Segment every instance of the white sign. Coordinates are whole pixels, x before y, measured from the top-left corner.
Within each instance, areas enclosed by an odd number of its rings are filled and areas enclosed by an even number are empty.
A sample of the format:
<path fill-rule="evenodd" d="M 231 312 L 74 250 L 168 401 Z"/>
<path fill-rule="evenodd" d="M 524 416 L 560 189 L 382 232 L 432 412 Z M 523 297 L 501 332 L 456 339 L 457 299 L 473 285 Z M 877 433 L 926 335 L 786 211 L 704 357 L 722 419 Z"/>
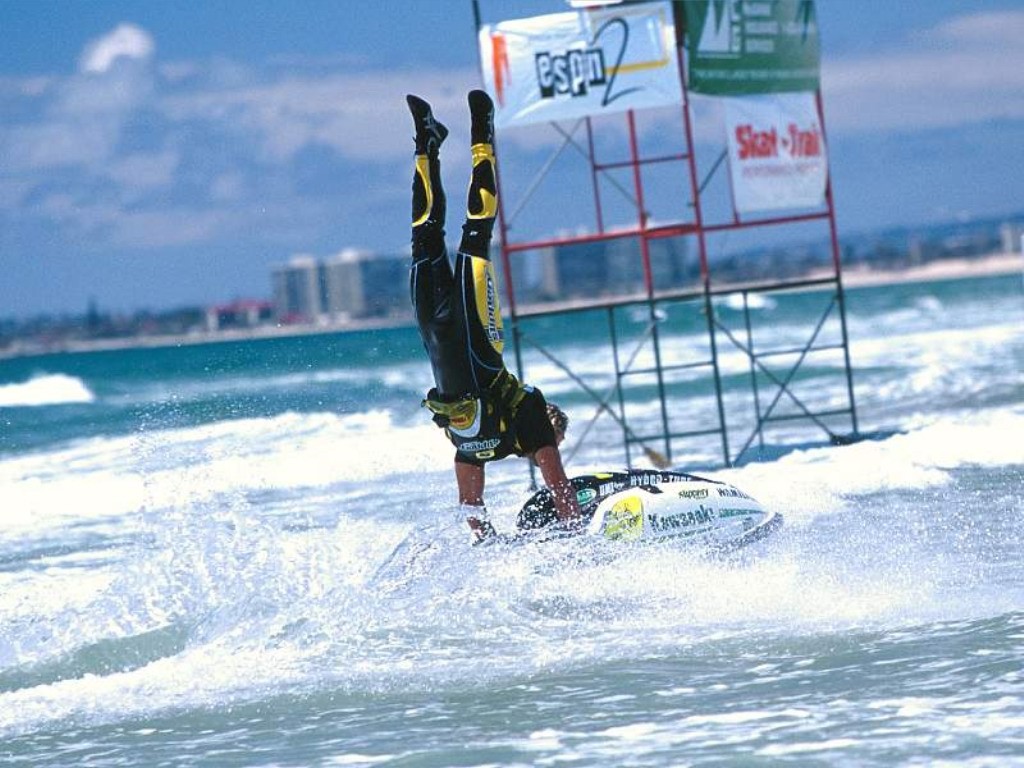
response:
<path fill-rule="evenodd" d="M 681 104 L 682 96 L 671 2 L 658 2 L 578 11 L 507 21 L 480 28 L 479 39 L 486 89 L 496 100 L 495 125 L 505 127 L 548 121 L 557 121 L 629 110 Z"/>
<path fill-rule="evenodd" d="M 823 135 L 814 93 L 782 93 L 776 94 L 723 98 L 733 194 L 736 210 L 741 213 L 794 208 L 816 208 L 824 203 L 827 174 L 827 161 Z"/>

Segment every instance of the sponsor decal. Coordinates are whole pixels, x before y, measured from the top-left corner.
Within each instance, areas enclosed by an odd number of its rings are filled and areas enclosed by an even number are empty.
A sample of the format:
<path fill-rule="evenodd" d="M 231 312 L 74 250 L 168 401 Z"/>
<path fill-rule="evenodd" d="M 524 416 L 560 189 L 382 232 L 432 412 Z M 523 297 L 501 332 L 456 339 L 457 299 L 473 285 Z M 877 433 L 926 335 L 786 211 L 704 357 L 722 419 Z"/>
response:
<path fill-rule="evenodd" d="M 585 96 L 594 85 L 606 85 L 607 80 L 604 53 L 602 48 L 584 48 L 570 50 L 560 54 L 546 51 L 535 53 L 535 65 L 537 81 L 542 99 L 552 98 L 556 95 L 568 95 L 572 97 Z"/>
<path fill-rule="evenodd" d="M 692 499 L 703 499 L 708 497 L 709 493 L 708 488 L 701 488 L 697 489 L 687 489 L 681 490 L 678 494 L 679 498 Z"/>
<path fill-rule="evenodd" d="M 494 74 L 495 89 L 499 106 L 504 106 L 505 100 L 506 83 L 510 80 L 510 67 L 508 53 L 507 42 L 504 34 L 500 33 L 491 34 L 492 66 Z"/>
<path fill-rule="evenodd" d="M 736 498 L 751 499 L 753 498 L 736 488 L 729 486 L 724 486 L 724 485 L 717 488 L 718 494 L 721 497 Z"/>
<path fill-rule="evenodd" d="M 656 473 L 642 473 L 644 474 L 632 475 L 629 478 L 629 486 L 645 486 L 654 485 L 662 481 L 661 475 Z"/>
<path fill-rule="evenodd" d="M 598 496 L 598 492 L 590 488 L 585 488 L 577 491 L 577 500 L 580 505 L 585 505 L 593 501 Z"/>
<path fill-rule="evenodd" d="M 781 137 L 775 126 L 760 130 L 750 123 L 735 126 L 735 137 L 739 160 L 777 158 L 783 154 L 791 159 L 806 158 L 818 158 L 822 156 L 822 139 L 820 130 L 817 124 L 812 122 L 805 129 L 790 121 Z"/>
<path fill-rule="evenodd" d="M 498 108 L 495 117 L 496 127 L 583 118 L 595 114 L 673 105 L 677 107 L 682 98 L 672 2 L 630 3 L 628 8 L 587 8 L 572 12 L 509 20 L 481 27 L 478 34 L 485 86 L 496 98 Z"/>
<path fill-rule="evenodd" d="M 686 15 L 688 43 L 688 84 L 692 91 L 712 95 L 747 95 L 779 92 L 814 91 L 819 87 L 820 44 L 813 3 L 808 0 L 688 0 L 680 3 Z"/>
<path fill-rule="evenodd" d="M 496 348 L 500 349 L 504 339 L 503 329 L 500 319 L 500 310 L 498 304 L 498 298 L 494 279 L 490 269 L 487 270 L 486 277 L 487 336 L 489 340 Z"/>
<path fill-rule="evenodd" d="M 769 95 L 725 99 L 725 117 L 729 148 L 730 166 L 737 211 L 745 212 L 815 206 L 823 203 L 827 172 L 826 150 L 816 103 L 813 93 L 782 93 Z"/>
<path fill-rule="evenodd" d="M 759 514 L 760 510 L 733 508 L 723 508 L 718 510 L 718 518 L 726 518 L 744 516 L 749 516 Z"/>
<path fill-rule="evenodd" d="M 503 321 L 500 310 L 500 305 L 494 273 L 494 265 L 486 259 L 479 257 L 470 257 L 471 270 L 477 313 L 485 336 L 494 349 L 500 354 L 503 350 L 504 342 Z"/>
<path fill-rule="evenodd" d="M 630 496 L 619 501 L 607 512 L 604 522 L 604 534 L 606 538 L 617 540 L 636 540 L 641 537 L 643 530 L 643 508 L 641 500 L 637 497 Z"/>
<path fill-rule="evenodd" d="M 686 529 L 696 525 L 702 525 L 710 523 L 716 519 L 715 509 L 701 505 L 695 510 L 688 510 L 681 513 L 670 515 L 662 515 L 650 514 L 648 519 L 653 531 L 657 533 L 662 533 Z"/>
<path fill-rule="evenodd" d="M 493 438 L 484 440 L 463 442 L 459 446 L 459 450 L 466 452 L 472 452 L 493 450 L 501 443 L 501 438 Z"/>

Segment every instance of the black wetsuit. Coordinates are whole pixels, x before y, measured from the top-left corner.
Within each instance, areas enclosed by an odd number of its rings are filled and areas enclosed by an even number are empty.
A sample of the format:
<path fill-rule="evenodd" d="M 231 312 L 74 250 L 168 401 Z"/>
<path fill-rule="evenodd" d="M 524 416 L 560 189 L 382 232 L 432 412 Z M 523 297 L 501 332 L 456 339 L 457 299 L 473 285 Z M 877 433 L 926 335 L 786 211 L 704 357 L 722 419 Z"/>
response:
<path fill-rule="evenodd" d="M 472 147 L 474 165 L 463 235 L 452 266 L 444 242 L 445 201 L 437 152 L 417 154 L 413 188 L 413 218 L 411 296 L 420 333 L 432 366 L 435 385 L 424 402 L 435 414 L 434 418 L 457 448 L 456 461 L 479 464 L 512 455 L 530 455 L 540 447 L 557 445 L 554 432 L 546 413 L 546 404 L 541 391 L 519 383 L 506 369 L 503 362 L 504 334 L 497 283 L 489 252 L 496 208 L 493 149 L 491 143 L 475 143 Z M 455 415 L 445 407 L 462 404 Z"/>

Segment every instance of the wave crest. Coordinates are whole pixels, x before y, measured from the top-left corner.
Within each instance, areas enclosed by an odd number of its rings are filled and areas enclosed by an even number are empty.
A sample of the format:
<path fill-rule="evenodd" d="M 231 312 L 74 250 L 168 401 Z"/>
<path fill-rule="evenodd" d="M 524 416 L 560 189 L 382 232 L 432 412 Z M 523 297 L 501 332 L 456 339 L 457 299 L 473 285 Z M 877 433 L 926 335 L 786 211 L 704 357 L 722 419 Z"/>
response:
<path fill-rule="evenodd" d="M 28 407 L 65 404 L 93 403 L 96 399 L 94 394 L 80 378 L 62 374 L 43 374 L 35 376 L 26 382 L 12 384 L 0 385 L 0 407 Z"/>

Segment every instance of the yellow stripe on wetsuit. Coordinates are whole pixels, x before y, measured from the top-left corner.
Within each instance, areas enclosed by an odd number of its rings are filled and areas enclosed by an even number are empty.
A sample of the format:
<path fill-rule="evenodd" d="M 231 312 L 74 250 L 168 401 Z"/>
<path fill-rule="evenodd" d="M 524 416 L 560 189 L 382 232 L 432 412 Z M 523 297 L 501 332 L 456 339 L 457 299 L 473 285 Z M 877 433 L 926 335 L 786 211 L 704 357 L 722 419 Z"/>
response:
<path fill-rule="evenodd" d="M 493 149 L 493 145 L 489 143 L 480 143 L 471 145 L 472 161 L 472 170 L 467 217 L 472 220 L 487 219 L 494 219 L 497 214 L 497 196 L 495 176 L 495 161 Z"/>
<path fill-rule="evenodd" d="M 474 256 L 468 256 L 473 282 L 477 314 L 487 340 L 498 354 L 502 354 L 504 345 L 504 331 L 494 267 L 490 260 Z"/>
<path fill-rule="evenodd" d="M 424 206 L 422 213 L 414 211 L 412 227 L 423 225 L 429 218 L 433 208 L 433 193 L 429 169 L 429 159 L 426 154 L 415 155 L 415 182 L 422 186 Z M 414 193 L 414 203 L 418 201 Z"/>

